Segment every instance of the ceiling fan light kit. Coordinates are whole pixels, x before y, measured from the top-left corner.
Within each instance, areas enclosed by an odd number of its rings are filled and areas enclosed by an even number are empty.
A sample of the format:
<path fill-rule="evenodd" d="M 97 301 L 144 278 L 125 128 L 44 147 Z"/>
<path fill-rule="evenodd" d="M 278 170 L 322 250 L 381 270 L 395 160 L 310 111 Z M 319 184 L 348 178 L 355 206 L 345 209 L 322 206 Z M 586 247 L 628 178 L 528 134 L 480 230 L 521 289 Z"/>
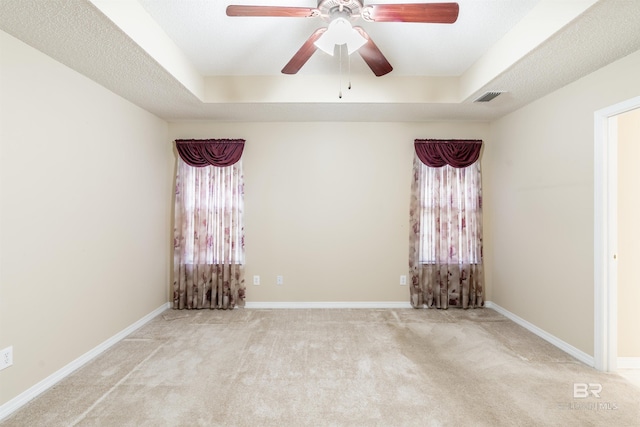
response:
<path fill-rule="evenodd" d="M 338 17 L 331 21 L 326 32 L 323 33 L 319 39 L 314 42 L 315 46 L 333 57 L 336 44 L 337 45 L 347 45 L 347 51 L 349 55 L 361 48 L 367 41 L 366 39 L 355 30 L 353 28 L 348 20 L 342 17 Z"/>
<path fill-rule="evenodd" d="M 315 52 L 318 48 L 333 56 L 335 46 L 347 45 L 348 55 L 357 51 L 376 76 L 388 74 L 393 68 L 362 27 L 353 27 L 351 23 L 360 18 L 368 22 L 396 22 L 452 24 L 457 20 L 460 6 L 456 2 L 445 3 L 376 4 L 365 6 L 361 0 L 319 0 L 317 8 L 299 7 L 230 5 L 226 9 L 227 16 L 236 17 L 303 17 L 307 18 L 318 17 L 329 23 L 327 27 L 318 28 L 304 43 L 282 70 L 283 74 L 296 74 Z"/>

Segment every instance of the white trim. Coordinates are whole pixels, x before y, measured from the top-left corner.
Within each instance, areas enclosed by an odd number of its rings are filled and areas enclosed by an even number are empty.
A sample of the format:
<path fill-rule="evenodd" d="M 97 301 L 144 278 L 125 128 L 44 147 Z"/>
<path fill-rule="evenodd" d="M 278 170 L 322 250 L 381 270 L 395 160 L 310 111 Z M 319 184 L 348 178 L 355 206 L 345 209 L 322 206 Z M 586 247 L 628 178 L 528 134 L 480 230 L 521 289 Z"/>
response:
<path fill-rule="evenodd" d="M 609 255 L 607 272 L 608 294 L 605 298 L 608 303 L 607 313 L 609 326 L 607 335 L 608 337 L 608 349 L 607 354 L 608 366 L 606 370 L 612 372 L 616 370 L 617 361 L 618 335 L 617 317 L 618 309 L 617 303 L 618 299 L 617 295 L 618 273 L 617 257 L 618 247 L 618 186 L 618 122 L 616 117 L 609 117 L 607 121 L 608 128 L 607 137 L 608 164 L 606 170 L 608 171 L 607 182 L 607 218 L 608 218 L 606 230 L 607 247 Z"/>
<path fill-rule="evenodd" d="M 0 408 L 0 421 L 2 420 L 39 395 L 50 388 L 73 372 L 87 363 L 123 339 L 127 336 L 147 323 L 170 307 L 170 303 L 166 303 L 161 306 L 102 343 L 44 379 L 4 404 Z"/>
<path fill-rule="evenodd" d="M 617 250 L 617 151 L 616 125 L 611 126 L 610 118 L 640 107 L 640 97 L 635 97 L 628 100 L 594 112 L 594 367 L 602 371 L 615 371 L 617 357 L 617 262 L 615 258 Z"/>
<path fill-rule="evenodd" d="M 548 342 L 572 356 L 582 362 L 590 366 L 594 366 L 594 358 L 591 356 L 538 327 L 516 315 L 502 307 L 490 301 L 485 301 L 485 307 L 494 310 L 521 326 Z"/>
<path fill-rule="evenodd" d="M 617 360 L 617 368 L 620 369 L 640 369 L 640 357 L 618 357 Z"/>
<path fill-rule="evenodd" d="M 393 308 L 411 308 L 410 302 L 397 302 L 245 302 L 245 308 L 250 309 L 327 309 L 327 308 L 338 309 L 367 308 L 384 308 L 388 309 Z"/>

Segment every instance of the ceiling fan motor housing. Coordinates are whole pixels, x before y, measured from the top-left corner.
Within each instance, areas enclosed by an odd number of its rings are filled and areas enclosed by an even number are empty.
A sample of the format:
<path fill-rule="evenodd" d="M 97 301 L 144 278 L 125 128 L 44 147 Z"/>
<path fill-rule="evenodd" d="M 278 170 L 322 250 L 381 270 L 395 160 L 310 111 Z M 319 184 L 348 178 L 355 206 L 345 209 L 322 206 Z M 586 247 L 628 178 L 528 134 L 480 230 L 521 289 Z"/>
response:
<path fill-rule="evenodd" d="M 322 18 L 327 21 L 330 21 L 338 17 L 341 17 L 352 21 L 360 17 L 363 6 L 362 2 L 358 0 L 319 0 L 318 5 L 318 9 Z"/>

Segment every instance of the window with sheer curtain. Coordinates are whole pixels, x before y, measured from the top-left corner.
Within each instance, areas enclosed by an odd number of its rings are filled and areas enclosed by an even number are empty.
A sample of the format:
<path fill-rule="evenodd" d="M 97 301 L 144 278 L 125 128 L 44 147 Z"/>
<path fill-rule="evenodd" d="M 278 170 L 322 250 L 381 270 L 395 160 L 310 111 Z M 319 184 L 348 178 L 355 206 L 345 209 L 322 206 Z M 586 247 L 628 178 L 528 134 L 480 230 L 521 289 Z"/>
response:
<path fill-rule="evenodd" d="M 410 216 L 411 225 L 410 246 L 411 302 L 414 307 L 446 308 L 453 306 L 466 308 L 483 305 L 482 222 L 482 200 L 480 163 L 478 159 L 482 141 L 466 141 L 416 140 L 414 162 Z"/>
<path fill-rule="evenodd" d="M 244 198 L 243 174 L 241 156 L 244 140 L 177 140 L 176 145 L 179 155 L 176 182 L 174 245 L 174 309 L 231 308 L 244 305 L 245 288 L 244 281 L 244 228 L 243 224 Z"/>
<path fill-rule="evenodd" d="M 419 257 L 421 264 L 451 263 L 463 263 L 478 264 L 481 260 L 478 230 L 481 226 L 478 222 L 481 217 L 481 208 L 479 164 L 477 162 L 465 168 L 457 168 L 447 165 L 437 168 L 429 167 L 421 163 L 420 168 L 421 195 L 420 218 L 421 223 L 419 240 L 420 244 Z M 446 225 L 436 232 L 436 226 Z M 441 239 L 435 239 L 439 234 Z"/>

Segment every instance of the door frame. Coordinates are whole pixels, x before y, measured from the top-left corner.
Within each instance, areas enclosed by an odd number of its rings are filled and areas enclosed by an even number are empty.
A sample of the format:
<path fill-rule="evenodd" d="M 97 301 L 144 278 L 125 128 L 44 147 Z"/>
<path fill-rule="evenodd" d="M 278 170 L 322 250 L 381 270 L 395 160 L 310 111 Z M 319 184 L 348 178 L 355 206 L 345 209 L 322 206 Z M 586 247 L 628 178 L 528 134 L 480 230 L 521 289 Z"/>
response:
<path fill-rule="evenodd" d="M 621 114 L 640 107 L 640 96 L 638 96 L 594 112 L 594 367 L 601 371 L 615 371 L 617 366 L 617 236 L 618 229 L 617 214 L 618 187 L 617 182 L 618 169 L 617 154 L 618 147 L 617 122 L 611 119 Z"/>

